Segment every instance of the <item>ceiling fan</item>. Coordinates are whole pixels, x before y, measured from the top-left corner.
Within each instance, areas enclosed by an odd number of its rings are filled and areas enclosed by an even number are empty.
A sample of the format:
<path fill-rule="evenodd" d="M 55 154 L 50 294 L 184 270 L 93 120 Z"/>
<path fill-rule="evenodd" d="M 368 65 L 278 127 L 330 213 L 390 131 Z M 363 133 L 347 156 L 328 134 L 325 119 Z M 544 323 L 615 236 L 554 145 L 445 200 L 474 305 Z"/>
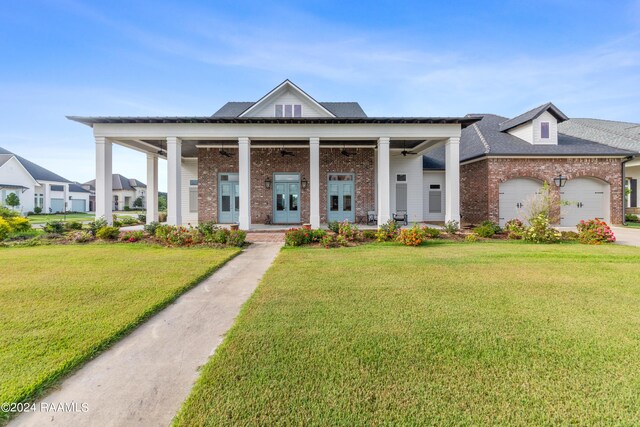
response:
<path fill-rule="evenodd" d="M 162 148 L 162 141 L 160 144 L 160 150 L 156 153 L 161 156 L 162 156 L 166 154 Z"/>
<path fill-rule="evenodd" d="M 231 157 L 235 154 L 234 153 L 224 150 L 224 144 L 222 144 L 220 151 L 219 149 L 219 154 L 225 157 Z"/>
<path fill-rule="evenodd" d="M 405 157 L 408 155 L 417 155 L 418 153 L 411 151 L 407 150 L 406 147 L 406 143 L 403 142 L 403 150 L 397 155 L 403 155 L 401 156 Z"/>
<path fill-rule="evenodd" d="M 339 152 L 346 157 L 349 157 L 357 155 L 357 150 L 356 152 L 352 152 L 348 151 L 344 145 L 343 144 L 343 149 Z"/>

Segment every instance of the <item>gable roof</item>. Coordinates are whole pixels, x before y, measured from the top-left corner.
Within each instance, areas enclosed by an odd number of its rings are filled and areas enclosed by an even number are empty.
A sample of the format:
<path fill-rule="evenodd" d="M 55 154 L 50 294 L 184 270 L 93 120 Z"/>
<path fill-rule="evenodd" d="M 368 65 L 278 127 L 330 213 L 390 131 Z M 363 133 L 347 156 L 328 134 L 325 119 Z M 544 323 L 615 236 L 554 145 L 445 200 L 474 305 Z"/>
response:
<path fill-rule="evenodd" d="M 503 132 L 535 119 L 543 113 L 547 111 L 557 119 L 559 123 L 568 120 L 568 117 L 557 108 L 553 103 L 549 102 L 526 112 L 518 116 L 511 119 L 506 119 L 500 126 L 499 130 Z"/>
<path fill-rule="evenodd" d="M 611 146 L 636 152 L 640 152 L 640 123 L 635 123 L 606 120 L 583 118 L 573 118 L 559 125 L 559 131 L 572 136 L 588 139 Z"/>
<path fill-rule="evenodd" d="M 11 159 L 11 158 L 15 156 L 11 154 L 0 154 L 0 166 L 1 166 Z"/>
<path fill-rule="evenodd" d="M 318 103 L 332 113 L 336 117 L 363 118 L 368 117 L 358 102 L 320 102 Z M 237 117 L 250 107 L 256 103 L 252 102 L 235 102 L 228 102 L 212 115 L 212 117 Z"/>
<path fill-rule="evenodd" d="M 64 182 L 66 183 L 70 181 L 30 161 L 7 150 L 1 147 L 0 148 L 0 155 L 4 154 L 14 156 L 22 165 L 33 178 L 38 181 L 43 181 Z"/>
<path fill-rule="evenodd" d="M 145 184 L 136 179 L 130 179 L 119 174 L 112 174 L 112 190 L 116 191 L 120 191 L 125 190 L 134 191 L 136 187 L 146 188 Z M 91 189 L 95 190 L 95 179 L 84 183 L 83 185 L 89 186 Z"/>
<path fill-rule="evenodd" d="M 72 183 L 70 184 L 69 185 L 69 192 L 89 193 L 90 191 L 84 188 L 78 183 Z"/>
<path fill-rule="evenodd" d="M 558 145 L 546 144 L 534 145 L 508 133 L 500 131 L 501 123 L 505 122 L 505 117 L 491 114 L 475 115 L 466 115 L 482 119 L 468 127 L 462 129 L 460 144 L 460 161 L 462 162 L 486 156 L 512 156 L 533 157 L 537 156 L 552 157 L 604 156 L 619 157 L 625 157 L 636 154 L 632 151 L 609 146 L 604 144 L 564 134 L 558 132 Z M 439 147 L 427 153 L 423 159 L 423 169 L 442 170 L 445 166 L 445 147 Z"/>
<path fill-rule="evenodd" d="M 326 112 L 330 117 L 336 117 L 333 113 L 328 110 L 317 101 L 288 79 L 284 81 L 269 92 L 240 114 L 239 113 L 238 117 L 243 117 L 253 110 L 257 108 L 261 105 L 267 102 L 271 98 L 280 92 L 284 90 L 289 89 L 297 93 L 301 96 L 317 106 L 321 110 Z"/>

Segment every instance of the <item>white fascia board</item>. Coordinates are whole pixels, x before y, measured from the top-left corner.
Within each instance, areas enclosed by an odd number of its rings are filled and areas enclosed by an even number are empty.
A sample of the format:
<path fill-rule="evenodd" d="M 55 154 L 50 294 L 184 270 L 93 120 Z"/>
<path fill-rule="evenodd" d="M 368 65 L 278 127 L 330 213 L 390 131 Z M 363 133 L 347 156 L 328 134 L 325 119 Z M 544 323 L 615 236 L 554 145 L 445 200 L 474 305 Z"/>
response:
<path fill-rule="evenodd" d="M 315 105 L 321 110 L 327 113 L 331 117 L 337 117 L 324 107 L 317 101 L 289 80 L 285 80 L 285 81 L 269 92 L 260 99 L 249 108 L 239 115 L 239 117 L 244 117 L 248 116 L 252 112 L 259 108 L 264 104 L 270 101 L 274 97 L 278 95 L 283 88 L 289 88 L 296 92 L 299 95 Z"/>
<path fill-rule="evenodd" d="M 395 139 L 444 139 L 452 137 L 460 137 L 461 129 L 460 124 L 354 124 L 253 124 L 219 123 L 125 123 L 115 124 L 95 123 L 94 128 L 94 136 L 115 139 L 164 139 L 170 136 L 176 136 L 184 140 L 194 139 L 207 140 L 222 140 L 237 139 L 240 135 L 254 140 L 287 139 L 291 140 L 300 139 L 307 140 L 312 137 L 318 137 L 322 140 L 346 140 L 377 139 L 382 135 Z"/>

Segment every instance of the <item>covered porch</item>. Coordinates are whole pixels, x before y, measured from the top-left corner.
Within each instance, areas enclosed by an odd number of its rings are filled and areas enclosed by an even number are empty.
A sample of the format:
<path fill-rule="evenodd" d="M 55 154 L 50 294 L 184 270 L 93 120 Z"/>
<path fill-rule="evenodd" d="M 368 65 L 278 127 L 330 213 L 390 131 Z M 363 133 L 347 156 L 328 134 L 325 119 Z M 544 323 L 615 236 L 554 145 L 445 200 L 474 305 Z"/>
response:
<path fill-rule="evenodd" d="M 176 118 L 152 118 L 72 117 L 71 119 L 93 126 L 96 148 L 96 216 L 111 220 L 111 203 L 112 145 L 116 144 L 145 153 L 147 160 L 147 222 L 158 221 L 158 158 L 167 159 L 167 224 L 177 225 L 212 220 L 221 223 L 237 223 L 242 230 L 260 229 L 270 225 L 278 227 L 308 223 L 315 229 L 335 218 L 335 209 L 352 222 L 366 222 L 367 213 L 374 211 L 378 225 L 387 222 L 403 203 L 410 222 L 423 220 L 422 155 L 435 147 L 445 146 L 445 220 L 460 220 L 459 142 L 461 129 L 476 120 L 465 118 L 380 118 L 348 119 L 216 118 L 208 117 Z M 344 191 L 332 184 L 340 184 L 348 189 Z"/>

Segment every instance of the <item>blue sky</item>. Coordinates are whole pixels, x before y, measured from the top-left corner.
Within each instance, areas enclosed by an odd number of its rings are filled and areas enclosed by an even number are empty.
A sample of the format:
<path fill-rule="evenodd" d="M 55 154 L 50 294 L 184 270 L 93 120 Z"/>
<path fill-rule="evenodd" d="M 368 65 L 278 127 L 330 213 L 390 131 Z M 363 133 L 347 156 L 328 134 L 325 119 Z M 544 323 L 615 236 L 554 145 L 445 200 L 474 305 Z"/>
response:
<path fill-rule="evenodd" d="M 486 111 L 511 117 L 550 100 L 571 117 L 591 117 L 640 122 L 640 1 L 467 1 L 445 2 L 394 1 L 358 2 L 308 0 L 303 2 L 161 1 L 4 0 L 0 16 L 0 145 L 73 180 L 84 181 L 94 178 L 94 146 L 91 128 L 66 120 L 64 115 L 211 115 L 227 100 L 254 101 L 287 77 L 320 101 L 358 101 L 369 115 L 447 116 Z M 146 176 L 144 156 L 126 149 L 114 149 L 114 171 L 144 180 Z M 165 165 L 161 164 L 161 189 L 166 188 Z"/>

